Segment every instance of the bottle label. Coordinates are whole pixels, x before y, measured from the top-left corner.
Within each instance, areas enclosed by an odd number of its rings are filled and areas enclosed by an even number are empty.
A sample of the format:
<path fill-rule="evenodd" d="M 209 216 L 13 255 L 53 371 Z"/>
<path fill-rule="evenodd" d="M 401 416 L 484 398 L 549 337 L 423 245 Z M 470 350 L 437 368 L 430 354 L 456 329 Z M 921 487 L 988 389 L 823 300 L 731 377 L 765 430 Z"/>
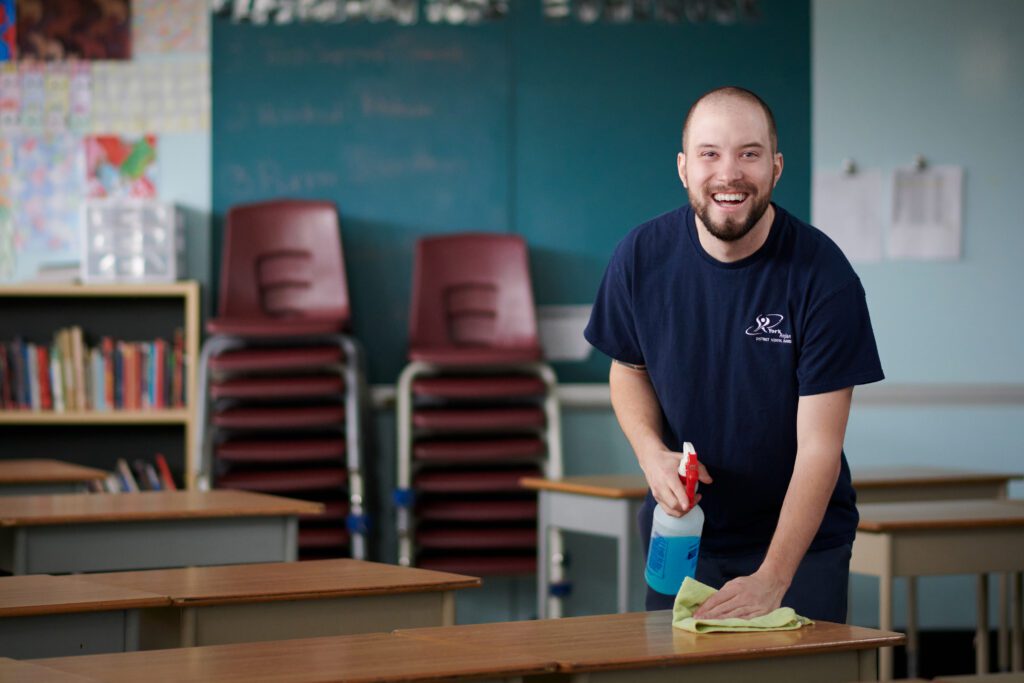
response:
<path fill-rule="evenodd" d="M 666 595 L 676 595 L 685 577 L 694 577 L 699 553 L 700 536 L 675 537 L 663 536 L 654 531 L 652 533 L 644 579 L 653 590 Z"/>

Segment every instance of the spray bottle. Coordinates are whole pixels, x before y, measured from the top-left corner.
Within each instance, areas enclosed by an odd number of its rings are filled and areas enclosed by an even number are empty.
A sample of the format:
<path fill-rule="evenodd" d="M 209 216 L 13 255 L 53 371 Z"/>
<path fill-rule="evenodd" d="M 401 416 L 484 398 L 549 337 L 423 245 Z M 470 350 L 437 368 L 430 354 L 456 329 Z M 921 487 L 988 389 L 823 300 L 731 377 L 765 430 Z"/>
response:
<path fill-rule="evenodd" d="M 685 486 L 687 497 L 691 504 L 690 510 L 681 517 L 670 516 L 659 504 L 654 513 L 645 577 L 648 584 L 653 590 L 666 595 L 676 595 L 685 577 L 695 577 L 702 528 L 704 521 L 704 513 L 698 505 L 693 505 L 698 481 L 698 463 L 696 451 L 690 442 L 685 442 L 683 449 L 683 456 L 678 467 L 678 475 Z"/>

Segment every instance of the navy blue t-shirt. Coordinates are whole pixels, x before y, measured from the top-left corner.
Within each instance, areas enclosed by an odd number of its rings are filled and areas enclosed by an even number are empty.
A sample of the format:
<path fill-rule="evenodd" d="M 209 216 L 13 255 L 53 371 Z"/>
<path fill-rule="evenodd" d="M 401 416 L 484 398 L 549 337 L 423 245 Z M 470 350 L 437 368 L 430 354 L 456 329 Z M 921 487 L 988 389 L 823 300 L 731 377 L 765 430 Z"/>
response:
<path fill-rule="evenodd" d="M 729 264 L 715 260 L 700 246 L 693 210 L 685 205 L 637 227 L 620 242 L 605 273 L 585 333 L 586 340 L 613 359 L 645 366 L 663 413 L 663 440 L 668 448 L 680 452 L 684 441 L 691 441 L 715 482 L 700 488 L 705 519 L 701 551 L 712 555 L 756 553 L 768 549 L 794 467 L 797 445 L 796 421 L 798 398 L 881 380 L 883 376 L 861 282 L 838 247 L 822 232 L 775 206 L 775 217 L 765 244 L 751 256 Z M 811 550 L 822 550 L 853 541 L 858 517 L 845 453 L 838 481 Z"/>

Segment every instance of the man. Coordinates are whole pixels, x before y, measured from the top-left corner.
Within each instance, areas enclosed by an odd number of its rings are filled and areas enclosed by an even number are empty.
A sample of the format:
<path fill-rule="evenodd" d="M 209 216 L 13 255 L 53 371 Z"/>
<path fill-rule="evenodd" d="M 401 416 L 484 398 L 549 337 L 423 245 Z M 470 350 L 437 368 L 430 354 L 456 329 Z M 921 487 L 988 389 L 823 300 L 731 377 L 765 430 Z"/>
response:
<path fill-rule="evenodd" d="M 773 116 L 767 105 L 751 91 L 727 86 L 703 95 L 687 113 L 677 168 L 691 203 L 637 227 L 618 246 L 605 273 L 585 335 L 590 343 L 613 359 L 610 372 L 612 406 L 651 488 L 639 519 L 646 549 L 655 502 L 677 517 L 692 507 L 676 474 L 683 441 L 693 442 L 702 463 L 699 499 L 705 515 L 696 579 L 721 590 L 696 612 L 699 618 L 750 618 L 785 605 L 812 619 L 845 622 L 849 560 L 858 517 L 843 442 L 854 385 L 883 380 L 862 286 L 847 260 L 831 240 L 770 201 L 783 168 Z M 675 597 L 648 590 L 647 609 L 670 609 Z"/>

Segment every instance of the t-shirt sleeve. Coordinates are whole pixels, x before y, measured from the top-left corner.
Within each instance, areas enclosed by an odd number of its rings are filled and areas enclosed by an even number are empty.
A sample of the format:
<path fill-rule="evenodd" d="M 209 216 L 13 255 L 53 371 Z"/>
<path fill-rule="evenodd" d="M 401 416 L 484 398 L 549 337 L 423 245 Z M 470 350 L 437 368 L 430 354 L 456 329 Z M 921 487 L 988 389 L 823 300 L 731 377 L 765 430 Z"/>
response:
<path fill-rule="evenodd" d="M 632 240 L 628 238 L 621 242 L 615 251 L 606 270 L 593 305 L 589 322 L 583 335 L 590 344 L 613 359 L 628 363 L 641 365 L 645 362 L 637 336 L 634 312 L 631 271 L 632 259 Z"/>
<path fill-rule="evenodd" d="M 825 393 L 857 385 L 880 381 L 884 378 L 867 307 L 865 294 L 859 279 L 855 279 L 821 301 L 809 312 L 797 369 L 797 379 L 801 396 Z"/>

